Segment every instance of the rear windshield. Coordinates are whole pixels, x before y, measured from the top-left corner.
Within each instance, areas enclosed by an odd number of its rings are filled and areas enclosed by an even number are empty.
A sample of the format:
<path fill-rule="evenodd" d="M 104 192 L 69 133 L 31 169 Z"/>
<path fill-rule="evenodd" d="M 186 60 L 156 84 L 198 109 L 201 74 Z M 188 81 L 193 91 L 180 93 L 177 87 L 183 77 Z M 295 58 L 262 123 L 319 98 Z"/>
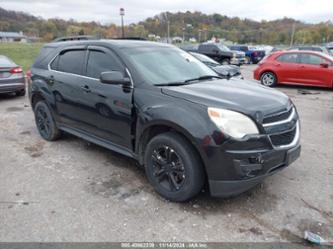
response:
<path fill-rule="evenodd" d="M 16 64 L 8 58 L 4 56 L 0 56 L 0 67 L 12 67 L 16 66 Z"/>
<path fill-rule="evenodd" d="M 47 63 L 48 65 L 49 60 L 46 60 L 49 54 L 50 55 L 55 49 L 55 47 L 50 47 L 46 46 L 41 49 L 41 50 L 33 65 L 33 67 L 45 69 L 47 68 Z"/>

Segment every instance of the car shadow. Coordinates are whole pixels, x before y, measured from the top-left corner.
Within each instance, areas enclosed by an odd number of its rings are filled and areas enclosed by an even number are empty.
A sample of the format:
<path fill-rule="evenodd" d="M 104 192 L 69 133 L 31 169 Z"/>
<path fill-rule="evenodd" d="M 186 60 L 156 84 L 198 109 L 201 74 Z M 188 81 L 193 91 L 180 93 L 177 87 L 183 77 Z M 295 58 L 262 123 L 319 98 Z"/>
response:
<path fill-rule="evenodd" d="M 266 219 L 264 215 L 277 212 L 281 197 L 270 192 L 271 184 L 263 182 L 247 192 L 231 198 L 215 198 L 210 196 L 207 186 L 198 196 L 189 201 L 181 203 L 173 203 L 165 199 L 156 193 L 146 177 L 143 167 L 138 165 L 137 161 L 97 145 L 86 142 L 82 145 L 84 149 L 99 155 L 98 157 L 101 163 L 100 167 L 95 167 L 95 171 L 88 182 L 86 183 L 85 190 L 91 194 L 103 198 L 109 198 L 132 203 L 139 201 L 146 200 L 153 209 L 152 210 L 168 208 L 177 209 L 180 214 L 187 213 L 191 215 L 197 216 L 199 222 L 203 222 L 213 219 L 221 215 L 226 218 L 240 217 L 250 221 L 251 227 L 239 227 L 239 233 L 251 233 L 257 236 L 264 234 L 262 230 L 268 231 L 287 241 L 296 242 L 303 241 L 297 232 L 297 234 L 287 229 L 280 229 Z M 76 143 L 80 139 L 66 133 L 62 140 Z M 179 215 L 177 222 L 184 222 L 188 217 L 188 215 Z M 207 221 L 208 226 L 211 223 Z"/>
<path fill-rule="evenodd" d="M 311 86 L 305 86 L 287 85 L 281 85 L 281 84 L 277 86 L 273 89 L 291 89 L 299 91 L 306 90 L 310 92 L 305 92 L 302 94 L 314 94 L 322 92 L 328 92 L 328 93 L 332 92 L 332 89 L 330 88 L 319 87 Z"/>
<path fill-rule="evenodd" d="M 180 203 L 173 203 L 173 205 L 178 206 L 180 209 L 195 213 L 199 212 L 201 216 L 210 215 L 216 213 L 233 213 L 237 211 L 244 213 L 244 209 L 250 209 L 263 214 L 263 213 L 272 211 L 277 203 L 278 197 L 268 191 L 267 186 L 264 182 L 244 193 L 234 197 L 228 198 L 215 198 L 210 196 L 208 186 L 206 186 L 198 196 L 188 202 Z M 158 195 L 153 189 L 146 177 L 143 166 L 140 166 L 135 160 L 109 150 L 105 148 L 88 142 L 84 142 L 84 149 L 94 153 L 100 154 L 100 160 L 110 171 L 111 176 L 113 170 L 117 170 L 118 177 L 121 182 L 118 182 L 116 186 L 113 184 L 109 184 L 113 181 L 112 177 L 108 179 L 99 180 L 106 183 L 107 187 L 103 190 L 103 194 L 108 191 L 114 193 L 116 190 L 111 188 L 122 186 L 123 188 L 132 189 L 134 185 L 140 189 L 135 193 L 144 192 L 150 195 L 151 198 L 155 198 L 160 201 L 170 203 L 168 201 Z M 63 140 L 72 141 L 79 139 L 69 134 L 64 134 Z M 136 185 L 132 183 L 136 181 Z"/>
<path fill-rule="evenodd" d="M 19 97 L 14 93 L 0 93 L 0 101 L 4 101 L 12 99 L 16 99 Z"/>

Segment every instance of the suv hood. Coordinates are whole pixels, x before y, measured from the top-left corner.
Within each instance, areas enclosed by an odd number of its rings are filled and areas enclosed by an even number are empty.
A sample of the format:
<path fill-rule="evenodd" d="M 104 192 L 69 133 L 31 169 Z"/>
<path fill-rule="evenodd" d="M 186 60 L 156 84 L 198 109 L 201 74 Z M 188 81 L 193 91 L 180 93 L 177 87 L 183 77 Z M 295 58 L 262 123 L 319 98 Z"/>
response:
<path fill-rule="evenodd" d="M 208 107 L 213 107 L 227 109 L 241 112 L 250 116 L 259 122 L 261 122 L 264 116 L 289 109 L 291 103 L 288 96 L 276 90 L 268 88 L 250 81 L 233 79 L 227 80 L 219 80 L 205 81 L 182 86 L 162 87 L 162 93 L 174 97 L 179 98 Z"/>
<path fill-rule="evenodd" d="M 221 65 L 217 66 L 212 68 L 212 69 L 219 74 L 225 76 L 232 76 L 230 77 L 241 74 L 240 69 L 239 67 L 232 65 Z"/>

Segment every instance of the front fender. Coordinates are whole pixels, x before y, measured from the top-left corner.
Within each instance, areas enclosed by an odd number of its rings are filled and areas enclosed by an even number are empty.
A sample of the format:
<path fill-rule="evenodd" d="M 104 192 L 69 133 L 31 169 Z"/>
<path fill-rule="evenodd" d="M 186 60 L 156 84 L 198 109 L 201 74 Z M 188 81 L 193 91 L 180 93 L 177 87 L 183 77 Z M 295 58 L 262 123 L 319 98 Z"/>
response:
<path fill-rule="evenodd" d="M 207 108 L 203 106 L 195 104 L 182 103 L 181 108 L 173 103 L 151 107 L 150 107 L 138 113 L 137 131 L 136 142 L 137 140 L 136 148 L 139 148 L 139 144 L 146 132 L 148 130 L 155 126 L 165 126 L 170 128 L 181 134 L 187 138 L 199 153 L 204 163 L 206 162 L 209 156 L 207 149 L 208 146 L 216 143 L 213 138 L 216 131 L 216 128 L 210 120 L 207 113 Z"/>

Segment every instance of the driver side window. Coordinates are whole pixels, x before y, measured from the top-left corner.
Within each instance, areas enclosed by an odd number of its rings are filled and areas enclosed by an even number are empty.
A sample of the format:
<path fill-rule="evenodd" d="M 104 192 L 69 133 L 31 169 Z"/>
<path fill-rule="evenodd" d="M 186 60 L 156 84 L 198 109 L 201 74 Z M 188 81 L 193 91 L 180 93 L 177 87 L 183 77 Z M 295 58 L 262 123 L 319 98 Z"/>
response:
<path fill-rule="evenodd" d="M 95 50 L 91 50 L 90 49 L 88 58 L 86 75 L 92 78 L 99 79 L 102 72 L 115 71 L 121 71 L 121 67 L 119 63 L 117 62 L 113 56 L 102 51 Z"/>

